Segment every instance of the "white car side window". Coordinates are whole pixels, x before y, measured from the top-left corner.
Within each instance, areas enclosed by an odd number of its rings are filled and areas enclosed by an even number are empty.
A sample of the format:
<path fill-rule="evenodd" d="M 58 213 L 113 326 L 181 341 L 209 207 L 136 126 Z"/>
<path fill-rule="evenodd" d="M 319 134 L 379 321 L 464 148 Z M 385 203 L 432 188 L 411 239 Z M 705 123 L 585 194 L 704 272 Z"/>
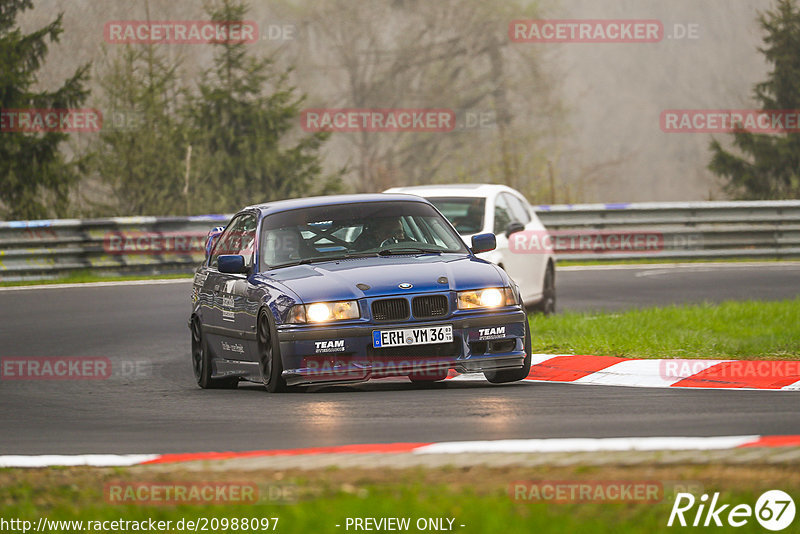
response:
<path fill-rule="evenodd" d="M 496 197 L 494 212 L 494 234 L 500 234 L 505 232 L 508 225 L 513 219 L 512 215 L 503 195 L 505 194 L 501 194 Z"/>
<path fill-rule="evenodd" d="M 503 195 L 507 201 L 514 219 L 515 220 L 523 224 L 527 224 L 531 220 L 530 213 L 525 203 L 520 199 L 514 195 L 503 193 Z"/>

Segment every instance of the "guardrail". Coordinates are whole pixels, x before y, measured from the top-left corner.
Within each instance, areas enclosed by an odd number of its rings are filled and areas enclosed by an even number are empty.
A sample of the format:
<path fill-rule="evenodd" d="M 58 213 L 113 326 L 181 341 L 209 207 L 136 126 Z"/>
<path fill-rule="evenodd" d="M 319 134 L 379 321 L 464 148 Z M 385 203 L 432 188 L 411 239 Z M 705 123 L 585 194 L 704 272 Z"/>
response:
<path fill-rule="evenodd" d="M 591 235 L 619 232 L 648 232 L 660 235 L 660 245 L 654 250 L 644 249 L 629 251 L 619 251 L 607 248 L 598 251 L 582 249 L 566 254 L 558 254 L 559 259 L 606 260 L 637 259 L 697 259 L 742 258 L 783 259 L 800 257 L 800 201 L 710 201 L 704 202 L 559 205 L 537 207 L 538 216 L 550 231 L 576 232 Z"/>
<path fill-rule="evenodd" d="M 703 202 L 569 205 L 537 206 L 537 213 L 544 224 L 554 235 L 585 236 L 584 244 L 570 250 L 556 250 L 558 259 L 598 260 L 643 259 L 785 258 L 800 257 L 800 201 L 770 201 L 766 202 Z M 209 228 L 227 223 L 231 215 L 211 215 L 192 217 L 136 217 L 82 220 L 57 220 L 0 222 L 0 280 L 14 280 L 55 278 L 71 272 L 85 270 L 116 274 L 143 273 L 190 273 L 203 258 L 205 238 Z M 660 235 L 657 248 L 627 249 L 623 246 L 608 247 L 609 235 Z"/>
<path fill-rule="evenodd" d="M 226 224 L 231 215 L 211 215 L 191 217 L 128 217 L 86 220 L 72 219 L 0 222 L 0 279 L 9 281 L 56 278 L 72 272 L 88 270 L 111 274 L 159 274 L 190 273 L 203 260 L 206 233 L 213 227 Z"/>

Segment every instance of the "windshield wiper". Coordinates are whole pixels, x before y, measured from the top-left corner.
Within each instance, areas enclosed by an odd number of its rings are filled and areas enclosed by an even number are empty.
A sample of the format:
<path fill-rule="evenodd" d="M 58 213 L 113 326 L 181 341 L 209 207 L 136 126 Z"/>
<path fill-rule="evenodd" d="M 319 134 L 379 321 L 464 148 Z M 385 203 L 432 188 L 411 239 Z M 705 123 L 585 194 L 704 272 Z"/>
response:
<path fill-rule="evenodd" d="M 334 256 L 323 256 L 308 258 L 276 265 L 270 267 L 270 269 L 281 268 L 300 265 L 304 265 L 314 263 L 333 261 L 338 261 L 344 259 L 364 257 L 374 257 L 378 254 L 375 252 L 370 252 L 368 253 L 351 253 Z"/>
<path fill-rule="evenodd" d="M 396 254 L 430 253 L 437 254 L 442 254 L 442 249 L 433 249 L 417 247 L 398 247 L 400 248 L 384 249 L 379 251 L 378 255 L 382 256 L 386 256 Z"/>

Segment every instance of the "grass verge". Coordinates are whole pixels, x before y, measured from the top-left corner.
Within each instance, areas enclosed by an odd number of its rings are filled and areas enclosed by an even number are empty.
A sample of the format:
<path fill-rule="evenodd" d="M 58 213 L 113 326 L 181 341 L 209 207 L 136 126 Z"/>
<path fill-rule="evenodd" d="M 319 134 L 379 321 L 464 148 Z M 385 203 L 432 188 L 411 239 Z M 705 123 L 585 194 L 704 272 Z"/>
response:
<path fill-rule="evenodd" d="M 800 299 L 773 302 L 751 301 L 733 301 L 717 304 L 685 305 L 632 310 L 616 313 L 583 313 L 565 312 L 551 316 L 531 315 L 533 353 L 576 354 L 588 354 L 643 358 L 692 358 L 715 359 L 776 360 L 800 359 Z"/>
<path fill-rule="evenodd" d="M 796 497 L 800 488 L 800 474 L 789 466 L 755 465 L 699 465 L 684 467 L 655 466 L 633 467 L 490 467 L 405 469 L 329 469 L 318 471 L 202 471 L 76 468 L 72 469 L 0 470 L 0 503 L 3 519 L 24 519 L 37 524 L 38 519 L 98 521 L 140 520 L 172 521 L 172 532 L 186 532 L 175 527 L 178 521 L 217 518 L 278 518 L 277 532 L 352 533 L 354 527 L 346 528 L 348 518 L 410 518 L 409 532 L 418 532 L 416 520 L 431 518 L 453 519 L 451 530 L 464 533 L 551 532 L 649 533 L 674 530 L 666 526 L 677 491 L 690 491 L 695 497 L 720 491 L 719 503 L 754 505 L 765 490 L 780 489 Z M 198 482 L 202 484 L 229 482 L 257 484 L 260 491 L 255 503 L 186 505 L 110 504 L 108 487 L 126 482 L 166 486 Z M 538 500 L 530 494 L 516 495 L 513 489 L 519 481 L 601 484 L 642 482 L 659 484 L 662 489 L 656 502 L 611 502 L 593 498 L 582 502 L 559 502 Z M 270 495 L 269 488 L 292 488 L 293 499 L 279 502 Z M 764 532 L 753 516 L 738 532 Z M 251 532 L 255 529 L 217 528 L 213 532 Z M 686 517 L 691 521 L 697 509 L 696 505 Z"/>

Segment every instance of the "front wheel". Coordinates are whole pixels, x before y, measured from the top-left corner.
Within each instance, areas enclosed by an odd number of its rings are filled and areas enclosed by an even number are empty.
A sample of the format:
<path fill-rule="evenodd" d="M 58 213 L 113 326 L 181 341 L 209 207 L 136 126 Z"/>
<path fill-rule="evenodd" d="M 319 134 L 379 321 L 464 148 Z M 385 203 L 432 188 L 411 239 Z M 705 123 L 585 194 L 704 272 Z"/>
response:
<path fill-rule="evenodd" d="M 282 376 L 282 362 L 280 354 L 280 347 L 275 329 L 273 329 L 266 311 L 262 311 L 259 315 L 257 340 L 259 353 L 259 365 L 262 381 L 267 391 L 273 393 L 286 391 L 287 387 L 286 383 Z"/>
<path fill-rule="evenodd" d="M 524 379 L 529 375 L 532 361 L 532 346 L 530 329 L 530 325 L 526 318 L 526 323 L 524 343 L 525 355 L 522 368 L 518 369 L 490 371 L 483 372 L 485 377 L 490 383 L 498 384 L 519 381 Z"/>
<path fill-rule="evenodd" d="M 204 389 L 215 389 L 236 388 L 238 385 L 238 378 L 227 378 L 217 379 L 211 377 L 211 367 L 210 354 L 207 341 L 202 331 L 202 327 L 199 319 L 196 318 L 192 321 L 191 334 L 192 362 L 194 375 L 198 385 Z"/>

